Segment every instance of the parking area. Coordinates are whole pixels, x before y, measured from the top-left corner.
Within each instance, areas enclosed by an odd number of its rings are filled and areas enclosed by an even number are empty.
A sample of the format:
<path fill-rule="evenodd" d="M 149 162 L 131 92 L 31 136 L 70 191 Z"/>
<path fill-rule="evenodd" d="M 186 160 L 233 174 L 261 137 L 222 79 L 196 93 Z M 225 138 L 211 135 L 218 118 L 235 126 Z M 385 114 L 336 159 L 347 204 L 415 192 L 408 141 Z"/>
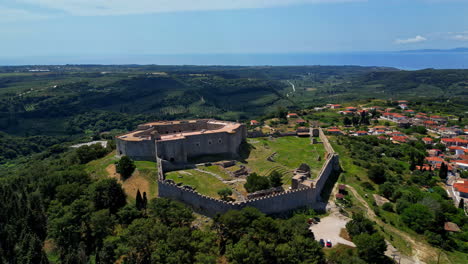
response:
<path fill-rule="evenodd" d="M 343 227 L 344 229 L 346 224 L 350 219 L 336 212 L 332 212 L 329 216 L 322 218 L 320 222 L 311 225 L 310 229 L 314 234 L 316 240 L 318 241 L 322 238 L 324 241 L 331 240 L 333 246 L 337 245 L 338 243 L 354 247 L 356 245 L 352 242 L 340 237 L 340 232 Z"/>

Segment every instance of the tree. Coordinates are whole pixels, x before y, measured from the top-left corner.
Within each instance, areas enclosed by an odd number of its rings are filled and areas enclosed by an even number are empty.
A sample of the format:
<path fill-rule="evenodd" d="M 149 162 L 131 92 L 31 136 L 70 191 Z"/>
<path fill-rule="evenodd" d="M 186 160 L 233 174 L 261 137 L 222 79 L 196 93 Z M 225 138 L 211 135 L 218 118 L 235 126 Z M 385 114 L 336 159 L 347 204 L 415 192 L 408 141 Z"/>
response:
<path fill-rule="evenodd" d="M 226 188 L 221 189 L 217 192 L 219 196 L 220 196 L 222 200 L 229 200 L 229 199 L 232 194 L 233 193 L 231 189 L 226 187 Z"/>
<path fill-rule="evenodd" d="M 143 192 L 143 197 L 142 201 L 143 209 L 145 209 L 146 211 L 148 201 L 147 198 L 146 192 Z"/>
<path fill-rule="evenodd" d="M 394 183 L 386 182 L 380 185 L 379 186 L 379 193 L 385 197 L 389 199 L 391 198 L 395 191 L 395 185 Z"/>
<path fill-rule="evenodd" d="M 348 117 L 345 117 L 343 120 L 343 122 L 344 126 L 348 126 L 352 124 L 351 118 L 350 120 Z"/>
<path fill-rule="evenodd" d="M 264 190 L 270 188 L 270 182 L 268 178 L 260 176 L 255 173 L 251 173 L 247 178 L 247 181 L 244 185 L 245 189 L 250 193 L 252 193 L 260 190 Z"/>
<path fill-rule="evenodd" d="M 136 167 L 133 161 L 128 156 L 124 156 L 117 162 L 116 167 L 116 171 L 121 175 L 123 179 L 126 179 L 130 177 L 134 171 Z"/>
<path fill-rule="evenodd" d="M 163 198 L 157 198 L 151 200 L 148 207 L 149 211 L 149 216 L 159 219 L 162 223 L 168 226 L 175 227 L 189 226 L 194 218 L 192 214 L 192 211 L 183 204 L 169 199 Z"/>
<path fill-rule="evenodd" d="M 375 233 L 371 235 L 366 233 L 355 236 L 352 241 L 356 244 L 359 256 L 368 263 L 381 263 L 385 262 L 386 257 L 384 254 L 387 248 L 384 238 L 379 234 Z"/>
<path fill-rule="evenodd" d="M 369 170 L 368 173 L 368 177 L 375 182 L 375 183 L 380 184 L 386 181 L 385 169 L 381 166 L 377 165 L 372 165 Z"/>
<path fill-rule="evenodd" d="M 135 201 L 136 208 L 139 210 L 142 210 L 143 208 L 143 199 L 139 190 L 138 188 Z"/>
<path fill-rule="evenodd" d="M 370 234 L 372 234 L 376 232 L 375 228 L 374 227 L 374 222 L 364 217 L 362 213 L 357 213 L 353 215 L 353 220 L 349 221 L 346 225 L 346 229 L 350 236 L 353 237 L 363 233 Z"/>
<path fill-rule="evenodd" d="M 116 181 L 118 180 L 111 178 L 113 179 L 103 179 L 96 182 L 90 185 L 88 189 L 88 194 L 92 202 L 93 200 L 94 207 L 98 210 L 105 209 L 107 208 L 114 215 L 121 207 L 125 206 L 126 202 L 126 196 L 122 188 L 121 184 Z"/>
<path fill-rule="evenodd" d="M 433 212 L 426 206 L 421 204 L 413 204 L 402 211 L 401 217 L 402 221 L 409 227 L 417 232 L 423 232 L 429 228 L 432 227 L 435 221 Z"/>
<path fill-rule="evenodd" d="M 269 179 L 270 183 L 272 187 L 281 187 L 283 183 L 282 182 L 282 177 L 281 173 L 275 170 L 270 174 Z"/>
<path fill-rule="evenodd" d="M 439 170 L 439 175 L 440 179 L 444 179 L 443 180 L 447 179 L 448 173 L 448 166 L 443 162 L 442 161 L 441 166 Z"/>
<path fill-rule="evenodd" d="M 458 208 L 463 209 L 464 209 L 464 200 L 465 199 L 461 198 L 459 203 Z"/>

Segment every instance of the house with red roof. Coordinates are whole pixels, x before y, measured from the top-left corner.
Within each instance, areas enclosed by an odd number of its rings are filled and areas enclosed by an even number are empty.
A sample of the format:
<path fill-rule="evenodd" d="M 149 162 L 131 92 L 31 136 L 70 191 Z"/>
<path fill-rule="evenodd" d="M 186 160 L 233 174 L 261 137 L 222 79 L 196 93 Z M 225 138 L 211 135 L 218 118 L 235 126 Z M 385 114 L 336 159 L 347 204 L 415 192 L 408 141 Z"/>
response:
<path fill-rule="evenodd" d="M 456 164 L 456 167 L 462 170 L 467 170 L 468 168 L 468 161 L 464 160 L 451 160 L 451 161 L 455 166 Z"/>
<path fill-rule="evenodd" d="M 368 135 L 368 132 L 366 131 L 357 131 L 355 134 L 358 136 L 363 136 Z"/>
<path fill-rule="evenodd" d="M 331 107 L 329 108 L 333 109 L 337 109 L 343 107 L 339 104 L 333 104 L 329 106 Z"/>
<path fill-rule="evenodd" d="M 250 123 L 251 126 L 256 126 L 261 125 L 259 124 L 261 123 L 256 120 L 251 120 Z"/>
<path fill-rule="evenodd" d="M 339 135 L 343 134 L 341 130 L 337 128 L 331 128 L 326 131 L 331 134 Z"/>
<path fill-rule="evenodd" d="M 468 180 L 457 180 L 453 185 L 454 190 L 456 191 L 459 196 L 464 198 L 468 198 Z"/>
<path fill-rule="evenodd" d="M 307 121 L 303 119 L 298 119 L 294 122 L 296 122 L 296 124 L 301 125 L 303 125 L 307 123 Z"/>
<path fill-rule="evenodd" d="M 432 138 L 427 137 L 423 137 L 422 140 L 426 145 L 432 145 L 434 142 Z"/>
<path fill-rule="evenodd" d="M 430 116 L 430 120 L 433 121 L 437 122 L 438 123 L 445 123 L 447 121 L 445 117 L 440 116 L 436 115 L 432 115 L 434 116 Z"/>
<path fill-rule="evenodd" d="M 438 157 L 426 157 L 425 160 L 431 164 L 434 164 L 432 165 L 439 163 L 439 164 L 445 161 L 442 158 Z"/>
<path fill-rule="evenodd" d="M 455 152 L 455 155 L 463 155 L 465 150 L 466 149 L 458 146 L 451 146 L 447 148 L 452 152 Z"/>
<path fill-rule="evenodd" d="M 423 122 L 423 123 L 425 127 L 429 127 L 436 126 L 437 124 L 437 122 L 428 120 L 426 121 Z"/>
<path fill-rule="evenodd" d="M 286 117 L 289 118 L 298 118 L 298 115 L 295 113 L 288 113 Z"/>
<path fill-rule="evenodd" d="M 446 146 L 455 146 L 468 147 L 468 140 L 460 138 L 442 138 L 440 142 Z"/>
<path fill-rule="evenodd" d="M 432 170 L 432 166 L 428 164 L 423 164 L 422 166 L 418 165 L 416 167 L 417 170 L 423 170 L 428 171 Z"/>
<path fill-rule="evenodd" d="M 395 141 L 401 143 L 405 143 L 409 141 L 409 138 L 406 136 L 394 136 L 390 139 L 393 141 Z"/>

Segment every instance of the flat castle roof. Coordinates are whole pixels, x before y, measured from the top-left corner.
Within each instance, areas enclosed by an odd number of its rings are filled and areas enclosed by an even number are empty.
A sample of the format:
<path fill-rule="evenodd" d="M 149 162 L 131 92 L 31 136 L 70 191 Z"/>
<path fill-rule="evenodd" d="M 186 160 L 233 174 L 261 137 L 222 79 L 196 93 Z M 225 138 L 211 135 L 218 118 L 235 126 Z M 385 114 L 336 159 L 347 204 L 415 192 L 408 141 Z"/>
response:
<path fill-rule="evenodd" d="M 201 122 L 205 122 L 210 124 L 223 125 L 216 129 L 203 129 L 191 131 L 183 131 L 174 133 L 164 134 L 160 134 L 161 139 L 158 139 L 158 141 L 166 141 L 183 139 L 187 136 L 199 135 L 203 134 L 226 133 L 235 133 L 236 131 L 241 125 L 240 123 L 226 121 L 214 120 L 189 120 L 167 121 L 159 121 L 151 122 L 139 125 L 137 130 L 121 135 L 117 136 L 117 138 L 127 141 L 136 141 L 151 140 L 151 134 L 141 135 L 137 135 L 148 129 L 159 126 L 166 126 L 186 124 L 195 124 Z M 155 130 L 157 131 L 157 127 Z"/>

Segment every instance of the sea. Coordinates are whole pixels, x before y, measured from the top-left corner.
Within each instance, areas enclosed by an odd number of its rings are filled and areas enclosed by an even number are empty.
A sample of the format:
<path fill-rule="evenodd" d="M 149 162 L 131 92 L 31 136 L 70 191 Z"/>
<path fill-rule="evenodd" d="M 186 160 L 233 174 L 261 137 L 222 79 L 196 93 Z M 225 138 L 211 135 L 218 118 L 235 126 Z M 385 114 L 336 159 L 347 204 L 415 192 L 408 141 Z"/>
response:
<path fill-rule="evenodd" d="M 77 64 L 139 64 L 146 65 L 150 64 L 163 65 L 219 65 L 242 66 L 292 66 L 315 65 L 334 65 L 336 66 L 347 65 L 391 67 L 407 70 L 415 70 L 431 68 L 438 69 L 468 69 L 468 52 L 347 52 L 345 53 L 295 53 L 281 54 L 277 53 L 273 54 L 182 54 L 160 55 L 87 55 L 65 56 L 0 57 L 0 65 L 54 65 Z"/>

